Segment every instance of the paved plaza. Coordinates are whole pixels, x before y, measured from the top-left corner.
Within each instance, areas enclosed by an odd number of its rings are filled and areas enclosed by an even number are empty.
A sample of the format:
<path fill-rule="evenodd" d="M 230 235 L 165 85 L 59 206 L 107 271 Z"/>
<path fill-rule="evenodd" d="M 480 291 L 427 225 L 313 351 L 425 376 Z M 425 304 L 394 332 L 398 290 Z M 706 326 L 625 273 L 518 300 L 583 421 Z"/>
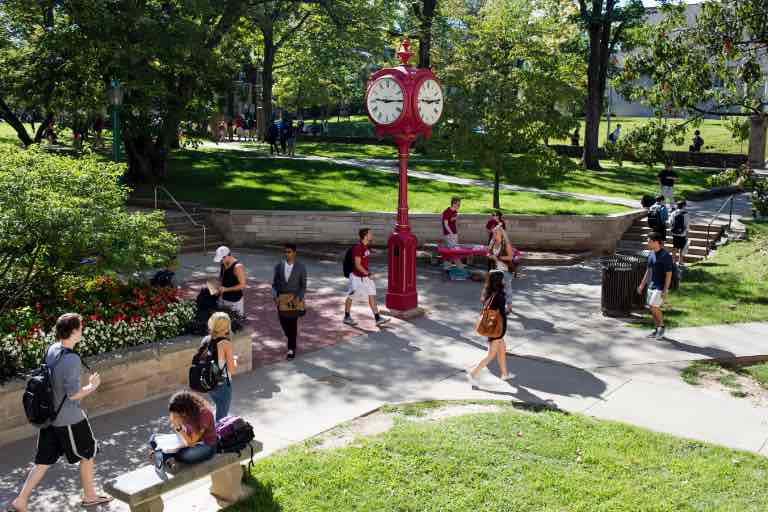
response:
<path fill-rule="evenodd" d="M 550 404 L 563 410 L 631 423 L 664 432 L 768 455 L 768 411 L 741 400 L 687 385 L 678 376 L 690 360 L 766 354 L 764 340 L 768 338 L 768 323 L 669 330 L 667 342 L 645 339 L 646 331 L 600 315 L 600 272 L 594 260 L 578 266 L 528 268 L 524 279 L 516 280 L 507 340 L 512 381 L 500 382 L 497 367 L 480 375 L 480 389 L 470 390 L 463 371 L 484 355 L 486 343 L 472 332 L 480 305 L 478 283 L 444 281 L 439 270 L 428 267 L 419 268 L 420 301 L 429 314 L 411 321 L 394 320 L 380 331 L 373 326 L 366 306 L 356 303 L 352 313 L 362 321 L 360 330 L 341 327 L 344 281 L 338 261 L 306 260 L 309 274 L 308 308 L 314 309 L 300 324 L 299 357 L 293 361 L 283 360 L 284 342 L 275 316 L 264 301 L 278 251 L 238 251 L 237 256 L 247 265 L 251 286 L 245 299 L 260 306 L 249 307 L 257 369 L 235 378 L 232 412 L 244 416 L 253 424 L 266 455 L 390 403 L 430 399 L 498 399 Z M 101 446 L 96 475 L 101 482 L 146 463 L 146 441 L 152 432 L 166 429 L 166 399 L 159 399 L 91 419 Z M 32 499 L 31 510 L 79 510 L 77 467 L 61 464 L 53 467 Z M 5 503 L 22 484 L 34 451 L 34 438 L 4 446 L 0 467 L 0 503 Z M 166 496 L 167 510 L 203 511 L 216 509 L 203 481 Z M 198 281 L 217 271 L 208 254 L 184 255 L 179 275 L 183 281 Z M 113 502 L 105 510 L 127 510 L 122 504 Z M 384 277 L 385 266 L 373 265 L 372 271 Z"/>

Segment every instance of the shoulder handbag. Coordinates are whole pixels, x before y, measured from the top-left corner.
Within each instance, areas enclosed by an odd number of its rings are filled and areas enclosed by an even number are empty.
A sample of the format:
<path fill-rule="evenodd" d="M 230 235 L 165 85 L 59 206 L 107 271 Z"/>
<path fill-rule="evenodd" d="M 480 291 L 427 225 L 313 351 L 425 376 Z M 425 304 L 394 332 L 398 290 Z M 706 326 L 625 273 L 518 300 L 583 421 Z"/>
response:
<path fill-rule="evenodd" d="M 306 314 L 304 301 L 293 294 L 288 293 L 278 295 L 278 311 L 280 315 L 285 318 L 297 318 L 305 315 Z"/>
<path fill-rule="evenodd" d="M 481 336 L 492 338 L 497 338 L 501 336 L 503 329 L 503 319 L 501 314 L 499 311 L 489 308 L 495 298 L 495 293 L 485 302 L 476 326 L 476 332 Z"/>

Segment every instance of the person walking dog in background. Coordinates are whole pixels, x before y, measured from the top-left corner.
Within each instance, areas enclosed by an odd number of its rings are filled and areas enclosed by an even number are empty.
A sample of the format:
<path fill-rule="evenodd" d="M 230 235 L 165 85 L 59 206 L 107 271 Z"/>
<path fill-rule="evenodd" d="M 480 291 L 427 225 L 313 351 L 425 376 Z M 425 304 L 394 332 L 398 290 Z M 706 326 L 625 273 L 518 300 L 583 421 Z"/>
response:
<path fill-rule="evenodd" d="M 52 383 L 54 402 L 59 410 L 52 422 L 43 427 L 38 434 L 34 468 L 30 472 L 19 495 L 10 504 L 9 511 L 26 512 L 31 493 L 42 480 L 48 469 L 64 455 L 70 464 L 79 463 L 81 485 L 84 493 L 81 503 L 82 507 L 91 507 L 109 502 L 113 498 L 96 493 L 94 482 L 95 456 L 98 451 L 98 445 L 81 404 L 82 400 L 96 391 L 101 383 L 99 373 L 92 373 L 89 378 L 89 384 L 81 388 L 80 376 L 81 372 L 81 359 L 74 351 L 75 346 L 81 341 L 83 329 L 82 320 L 79 314 L 68 313 L 59 317 L 55 325 L 56 342 L 49 347 L 45 355 L 45 364 L 52 368 Z"/>
<path fill-rule="evenodd" d="M 304 300 L 307 283 L 307 275 L 305 266 L 300 262 L 296 260 L 297 254 L 296 244 L 288 243 L 284 245 L 284 261 L 275 265 L 272 286 L 272 295 L 278 311 L 278 317 L 283 331 L 287 338 L 288 344 L 287 359 L 292 359 L 296 356 L 297 344 L 298 318 L 304 314 Z"/>
<path fill-rule="evenodd" d="M 246 287 L 246 277 L 244 265 L 232 256 L 229 248 L 225 246 L 219 246 L 215 252 L 214 262 L 220 263 L 220 274 L 219 276 L 220 286 L 218 290 L 219 296 L 219 304 L 229 308 L 244 317 L 244 304 L 243 291 Z"/>

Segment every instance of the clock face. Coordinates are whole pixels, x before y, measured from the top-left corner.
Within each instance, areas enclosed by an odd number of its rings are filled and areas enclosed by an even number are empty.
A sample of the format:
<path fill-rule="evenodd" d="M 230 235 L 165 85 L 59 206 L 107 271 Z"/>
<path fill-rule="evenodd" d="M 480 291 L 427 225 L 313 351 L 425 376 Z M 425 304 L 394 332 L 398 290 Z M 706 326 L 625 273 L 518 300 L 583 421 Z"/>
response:
<path fill-rule="evenodd" d="M 442 90 L 439 84 L 434 79 L 428 79 L 423 81 L 418 90 L 417 97 L 417 109 L 420 117 L 423 122 L 430 126 L 434 125 L 439 119 L 442 113 L 444 103 Z"/>
<path fill-rule="evenodd" d="M 384 77 L 375 81 L 368 92 L 367 101 L 367 108 L 372 118 L 377 124 L 388 125 L 393 123 L 399 119 L 403 111 L 404 105 L 404 94 L 402 89 L 398 82 L 394 79 L 389 77 Z"/>

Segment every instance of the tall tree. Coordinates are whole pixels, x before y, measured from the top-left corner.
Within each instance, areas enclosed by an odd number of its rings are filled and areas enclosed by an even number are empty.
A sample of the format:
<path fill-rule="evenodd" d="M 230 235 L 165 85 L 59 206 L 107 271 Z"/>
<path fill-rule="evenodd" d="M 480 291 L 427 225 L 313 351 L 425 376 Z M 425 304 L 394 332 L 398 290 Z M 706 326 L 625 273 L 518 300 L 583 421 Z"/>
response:
<path fill-rule="evenodd" d="M 584 107 L 585 125 L 584 147 L 582 161 L 586 168 L 596 170 L 600 168 L 598 156 L 598 143 L 600 119 L 603 111 L 603 102 L 611 57 L 625 40 L 631 28 L 635 27 L 642 23 L 645 11 L 641 0 L 629 0 L 625 1 L 615 0 L 579 0 L 578 18 L 587 34 L 589 41 L 589 48 L 587 72 L 587 94 Z"/>
<path fill-rule="evenodd" d="M 418 68 L 431 68 L 431 59 L 430 55 L 433 35 L 432 30 L 437 7 L 437 0 L 417 0 L 412 3 L 412 7 L 415 15 L 419 22 L 417 38 L 419 42 L 418 51 L 419 49 Z"/>
<path fill-rule="evenodd" d="M 766 0 L 710 0 L 703 3 L 694 22 L 690 24 L 685 12 L 690 8 L 683 3 L 670 4 L 662 7 L 663 19 L 655 26 L 645 31 L 641 48 L 627 59 L 620 82 L 625 95 L 648 105 L 660 114 L 677 113 L 686 114 L 688 124 L 697 124 L 706 116 L 740 117 L 749 121 L 749 159 L 753 166 L 764 166 L 765 159 L 768 94 L 766 87 L 765 63 L 768 56 L 768 25 L 765 21 L 768 4 Z"/>
<path fill-rule="evenodd" d="M 493 208 L 500 208 L 500 183 L 508 153 L 513 149 L 529 151 L 536 156 L 537 168 L 532 172 L 560 172 L 564 163 L 540 145 L 542 140 L 565 136 L 575 126 L 581 93 L 577 79 L 584 74 L 584 63 L 576 54 L 562 51 L 578 31 L 578 27 L 562 17 L 560 9 L 552 9 L 553 2 L 546 0 L 490 0 L 475 14 L 465 9 L 463 14 L 453 14 L 455 21 L 467 29 L 460 34 L 461 44 L 457 44 L 452 64 L 440 71 L 448 93 L 444 125 L 458 156 L 494 170 Z M 564 3 L 559 7 L 568 9 Z"/>

